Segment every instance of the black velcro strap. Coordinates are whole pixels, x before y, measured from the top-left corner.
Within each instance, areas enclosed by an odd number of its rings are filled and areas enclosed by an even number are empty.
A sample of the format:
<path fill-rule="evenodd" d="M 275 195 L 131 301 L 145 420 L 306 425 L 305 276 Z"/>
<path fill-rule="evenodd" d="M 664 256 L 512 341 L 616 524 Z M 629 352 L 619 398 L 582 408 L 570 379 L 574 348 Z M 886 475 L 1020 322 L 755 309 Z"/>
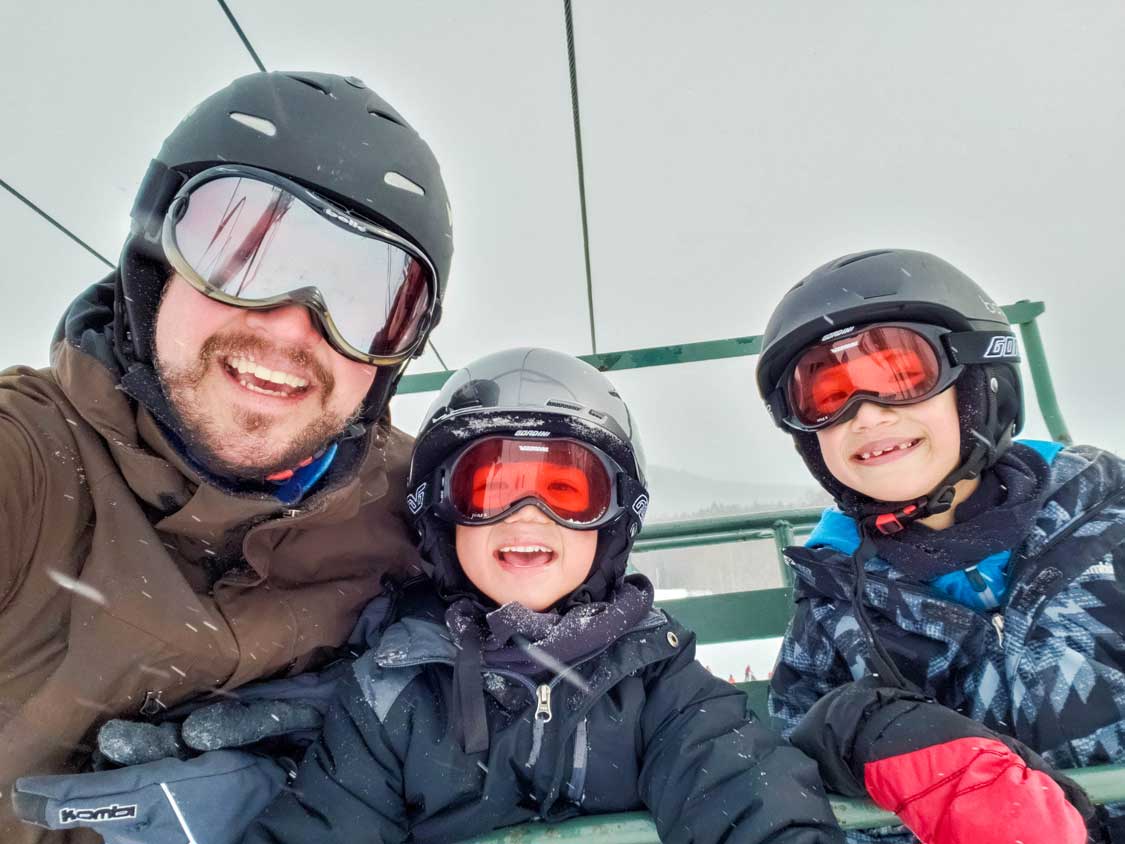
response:
<path fill-rule="evenodd" d="M 458 725 L 464 751 L 468 754 L 482 753 L 489 749 L 489 736 L 482 677 L 482 660 L 479 629 L 475 623 L 470 623 L 463 636 L 454 669 L 454 682 L 458 705 L 457 710 Z"/>

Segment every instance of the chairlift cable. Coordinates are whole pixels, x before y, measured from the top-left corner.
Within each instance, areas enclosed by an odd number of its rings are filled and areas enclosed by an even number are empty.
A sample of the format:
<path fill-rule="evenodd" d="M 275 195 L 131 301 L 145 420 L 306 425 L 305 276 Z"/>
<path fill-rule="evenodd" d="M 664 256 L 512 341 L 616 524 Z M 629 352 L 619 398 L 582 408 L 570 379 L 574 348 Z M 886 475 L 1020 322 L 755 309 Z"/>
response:
<path fill-rule="evenodd" d="M 436 348 L 432 340 L 428 340 L 428 344 L 431 350 L 437 358 L 443 370 L 448 371 L 449 368 Z"/>
<path fill-rule="evenodd" d="M 0 187 L 2 187 L 75 242 L 96 258 L 112 269 L 115 265 L 70 230 L 1 178 Z"/>
<path fill-rule="evenodd" d="M 262 73 L 266 72 L 266 69 L 238 22 L 225 1 L 226 0 L 218 0 L 219 4 L 258 68 Z"/>
<path fill-rule="evenodd" d="M 596 334 L 593 299 L 591 266 L 582 144 L 578 94 L 578 89 L 571 0 L 563 0 L 565 18 L 574 129 L 580 206 L 587 291 L 589 321 L 592 353 L 597 354 Z"/>

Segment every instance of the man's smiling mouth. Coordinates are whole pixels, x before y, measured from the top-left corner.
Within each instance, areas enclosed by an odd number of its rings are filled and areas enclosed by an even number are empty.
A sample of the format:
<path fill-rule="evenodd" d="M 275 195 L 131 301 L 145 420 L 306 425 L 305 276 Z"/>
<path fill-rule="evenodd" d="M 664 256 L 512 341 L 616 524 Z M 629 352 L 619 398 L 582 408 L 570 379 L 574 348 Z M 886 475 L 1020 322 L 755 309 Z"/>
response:
<path fill-rule="evenodd" d="M 258 363 L 251 354 L 233 355 L 223 360 L 223 366 L 229 376 L 251 392 L 274 397 L 291 398 L 301 396 L 309 391 L 310 381 L 293 373 L 270 369 Z"/>

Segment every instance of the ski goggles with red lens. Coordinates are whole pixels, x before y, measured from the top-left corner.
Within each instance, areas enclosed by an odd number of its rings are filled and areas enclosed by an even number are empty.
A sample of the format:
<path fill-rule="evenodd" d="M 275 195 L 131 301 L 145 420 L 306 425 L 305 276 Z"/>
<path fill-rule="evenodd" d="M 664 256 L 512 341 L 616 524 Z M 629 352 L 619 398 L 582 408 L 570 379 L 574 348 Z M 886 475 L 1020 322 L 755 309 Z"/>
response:
<path fill-rule="evenodd" d="M 942 327 L 917 323 L 885 323 L 835 331 L 803 350 L 786 371 L 781 383 L 768 402 L 776 420 L 798 430 L 817 431 L 854 417 L 861 403 L 869 401 L 883 405 L 900 406 L 922 402 L 942 392 L 957 380 L 966 364 L 1003 363 L 1019 364 L 1020 359 L 1015 337 L 1011 332 L 991 331 L 954 332 Z"/>
<path fill-rule="evenodd" d="M 419 486 L 407 501 L 415 515 L 431 500 L 438 518 L 463 525 L 488 525 L 502 520 L 515 511 L 531 503 L 563 527 L 581 530 L 596 529 L 612 521 L 628 509 L 641 524 L 649 501 L 645 488 L 604 452 L 584 442 L 565 438 L 535 439 L 495 436 L 478 439 L 440 465 L 430 481 Z M 425 488 L 431 484 L 432 494 Z"/>
<path fill-rule="evenodd" d="M 201 293 L 224 304 L 257 310 L 295 304 L 308 308 L 321 332 L 336 351 L 358 362 L 377 365 L 395 365 L 416 353 L 436 320 L 438 305 L 436 275 L 431 263 L 421 251 L 393 232 L 356 216 L 290 180 L 257 168 L 230 165 L 211 168 L 188 180 L 175 195 L 164 218 L 161 243 L 172 267 Z"/>

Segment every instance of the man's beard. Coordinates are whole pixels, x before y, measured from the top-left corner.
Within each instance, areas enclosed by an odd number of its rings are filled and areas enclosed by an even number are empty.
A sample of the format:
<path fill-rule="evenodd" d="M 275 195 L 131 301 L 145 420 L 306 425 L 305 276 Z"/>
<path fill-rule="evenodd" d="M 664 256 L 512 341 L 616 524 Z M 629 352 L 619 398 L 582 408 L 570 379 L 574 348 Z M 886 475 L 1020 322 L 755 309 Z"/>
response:
<path fill-rule="evenodd" d="M 262 480 L 275 473 L 294 468 L 338 437 L 362 413 L 362 404 L 347 417 L 328 411 L 328 403 L 336 384 L 333 376 L 306 351 L 295 351 L 284 353 L 295 366 L 311 373 L 311 383 L 319 388 L 322 414 L 283 443 L 269 437 L 278 420 L 278 416 L 235 407 L 229 409 L 238 433 L 225 430 L 199 406 L 195 393 L 213 365 L 224 367 L 221 358 L 277 352 L 276 348 L 251 335 L 212 335 L 201 348 L 195 365 L 173 369 L 157 358 L 154 365 L 166 397 L 178 423 L 176 433 L 181 438 L 192 458 L 214 473 L 223 476 L 249 480 Z"/>

